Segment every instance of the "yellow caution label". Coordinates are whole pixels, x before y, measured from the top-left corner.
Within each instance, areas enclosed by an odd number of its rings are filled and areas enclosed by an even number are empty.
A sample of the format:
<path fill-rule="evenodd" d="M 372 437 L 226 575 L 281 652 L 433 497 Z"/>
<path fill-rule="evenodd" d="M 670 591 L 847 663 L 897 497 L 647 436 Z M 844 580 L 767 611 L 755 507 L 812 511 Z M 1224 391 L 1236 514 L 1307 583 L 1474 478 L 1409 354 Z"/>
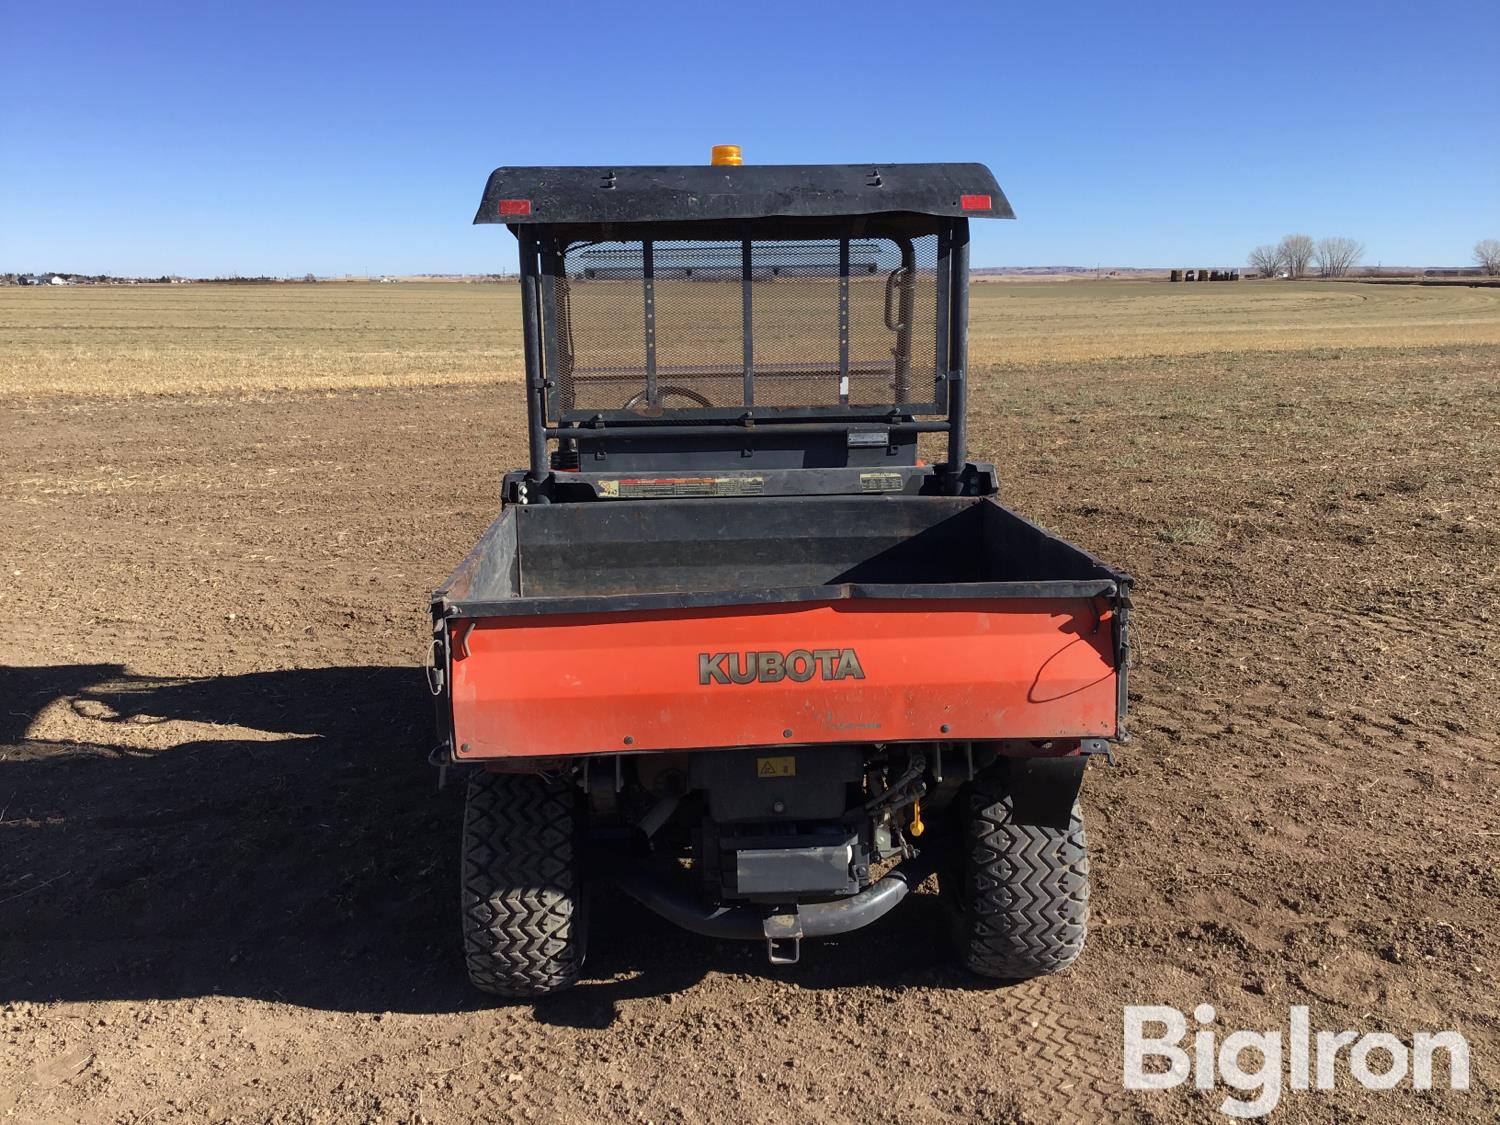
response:
<path fill-rule="evenodd" d="M 794 777 L 796 773 L 796 760 L 794 756 L 763 757 L 757 760 L 757 777 L 762 778 L 771 778 Z"/>

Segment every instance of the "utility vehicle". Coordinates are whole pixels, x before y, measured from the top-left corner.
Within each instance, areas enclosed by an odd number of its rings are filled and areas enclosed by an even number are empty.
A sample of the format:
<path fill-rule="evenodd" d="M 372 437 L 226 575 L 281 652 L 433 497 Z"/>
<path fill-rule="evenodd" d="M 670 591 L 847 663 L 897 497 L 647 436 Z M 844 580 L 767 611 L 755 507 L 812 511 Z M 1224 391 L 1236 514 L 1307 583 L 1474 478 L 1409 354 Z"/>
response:
<path fill-rule="evenodd" d="M 986 977 L 1023 978 L 1066 967 L 1083 948 L 1088 909 L 1087 845 L 1076 799 L 1087 760 L 1124 737 L 1130 579 L 1001 506 L 995 469 L 966 456 L 969 220 L 1014 217 L 990 171 L 979 163 L 751 167 L 718 150 L 707 166 L 498 168 L 489 178 L 475 222 L 506 224 L 518 239 L 529 464 L 504 476 L 499 516 L 433 599 L 430 685 L 439 705 L 438 765 L 468 772 L 462 860 L 462 937 L 472 983 L 499 996 L 537 997 L 572 985 L 586 956 L 588 884 L 611 880 L 656 913 L 709 938 L 761 941 L 774 964 L 796 962 L 802 942 L 872 924 L 933 873 L 964 965 Z"/>

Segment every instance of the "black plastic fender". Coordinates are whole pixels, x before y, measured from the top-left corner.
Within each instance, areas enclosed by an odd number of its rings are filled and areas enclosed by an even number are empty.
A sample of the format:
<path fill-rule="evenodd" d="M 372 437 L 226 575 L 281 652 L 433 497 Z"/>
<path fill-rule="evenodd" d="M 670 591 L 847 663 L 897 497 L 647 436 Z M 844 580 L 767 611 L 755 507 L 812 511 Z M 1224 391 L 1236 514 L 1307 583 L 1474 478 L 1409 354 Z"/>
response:
<path fill-rule="evenodd" d="M 1006 784 L 1012 796 L 1015 819 L 1017 823 L 1062 830 L 1069 826 L 1073 807 L 1079 793 L 1088 758 L 1082 755 L 1047 757 L 1025 757 L 1004 759 Z"/>

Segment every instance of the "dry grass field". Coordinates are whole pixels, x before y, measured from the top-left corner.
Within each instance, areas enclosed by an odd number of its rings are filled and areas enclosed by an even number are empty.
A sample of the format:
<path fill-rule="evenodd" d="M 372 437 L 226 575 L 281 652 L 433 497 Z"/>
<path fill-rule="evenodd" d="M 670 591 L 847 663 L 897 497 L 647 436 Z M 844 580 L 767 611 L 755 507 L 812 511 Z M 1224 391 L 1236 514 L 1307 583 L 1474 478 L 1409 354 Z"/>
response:
<path fill-rule="evenodd" d="M 1221 1028 L 1285 1028 L 1289 1004 L 1308 1004 L 1315 1029 L 1461 1030 L 1473 1048 L 1469 1092 L 1338 1089 L 1283 1095 L 1280 1122 L 1494 1120 L 1500 1115 L 1500 811 L 1494 800 L 1500 745 L 1500 290 L 1269 283 L 1192 286 L 1124 282 L 977 286 L 974 303 L 972 454 L 999 465 L 1004 502 L 1137 575 L 1130 742 L 1114 767 L 1091 765 L 1084 795 L 1094 862 L 1094 924 L 1084 957 L 1060 977 L 993 988 L 957 972 L 943 949 L 934 894 L 920 893 L 870 930 L 806 946 L 799 966 L 771 970 L 760 951 L 685 935 L 612 893 L 595 900 L 591 957 L 578 990 L 545 1004 L 497 1005 L 466 987 L 456 938 L 458 792 L 433 786 L 430 707 L 421 675 L 427 597 L 495 514 L 500 473 L 525 457 L 513 287 L 448 285 L 0 290 L 0 1118 L 19 1122 L 276 1121 L 1213 1121 L 1225 1091 L 1127 1094 L 1119 1087 L 1122 1004 L 1215 1005 Z"/>
<path fill-rule="evenodd" d="M 0 393 L 183 393 L 457 385 L 520 380 L 521 349 L 517 286 L 502 284 L 330 284 L 315 285 L 26 288 L 0 289 Z M 1141 282 L 976 284 L 972 301 L 971 356 L 976 365 L 1321 349 L 1500 344 L 1500 299 L 1493 290 L 1282 282 L 1194 285 Z"/>

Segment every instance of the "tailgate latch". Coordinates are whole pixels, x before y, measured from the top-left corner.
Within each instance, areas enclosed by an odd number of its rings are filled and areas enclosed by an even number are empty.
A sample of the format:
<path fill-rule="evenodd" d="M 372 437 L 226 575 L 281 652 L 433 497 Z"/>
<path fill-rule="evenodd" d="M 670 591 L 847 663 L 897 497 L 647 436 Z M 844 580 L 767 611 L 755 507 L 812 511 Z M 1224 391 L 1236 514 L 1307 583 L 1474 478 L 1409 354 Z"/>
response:
<path fill-rule="evenodd" d="M 445 681 L 447 649 L 444 634 L 440 632 L 434 635 L 430 649 L 431 661 L 425 669 L 429 689 L 432 696 L 441 698 Z"/>

